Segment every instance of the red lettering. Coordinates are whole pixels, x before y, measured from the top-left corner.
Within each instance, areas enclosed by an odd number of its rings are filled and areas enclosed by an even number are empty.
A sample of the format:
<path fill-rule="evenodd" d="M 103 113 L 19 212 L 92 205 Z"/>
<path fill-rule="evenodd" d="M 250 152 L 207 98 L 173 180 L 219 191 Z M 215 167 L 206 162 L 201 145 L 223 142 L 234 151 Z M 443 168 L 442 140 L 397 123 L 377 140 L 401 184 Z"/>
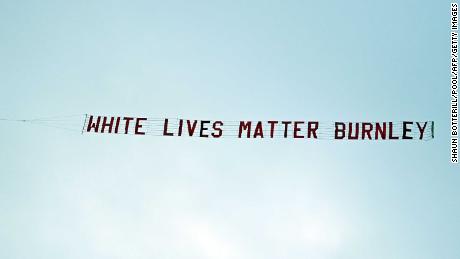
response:
<path fill-rule="evenodd" d="M 285 127 L 284 128 L 284 138 L 287 138 L 288 132 L 288 127 L 290 123 L 291 125 L 291 121 L 282 121 L 282 125 L 283 123 Z"/>
<path fill-rule="evenodd" d="M 204 134 L 204 131 L 209 129 L 208 128 L 203 126 L 205 125 L 203 124 L 207 124 L 211 122 L 209 121 L 201 121 L 200 124 L 200 137 L 210 137 L 206 134 Z"/>
<path fill-rule="evenodd" d="M 118 134 L 118 132 L 120 121 L 120 117 L 117 117 L 116 122 L 115 129 L 115 133 Z"/>
<path fill-rule="evenodd" d="M 240 121 L 239 127 L 239 131 L 238 138 L 241 138 L 242 134 L 243 129 L 244 130 L 247 130 L 247 138 L 250 138 L 251 122 L 252 121 L 243 122 L 245 121 Z"/>
<path fill-rule="evenodd" d="M 268 122 L 270 125 L 270 138 L 273 138 L 274 137 L 275 125 L 276 123 L 277 125 L 278 121 L 268 121 Z"/>
<path fill-rule="evenodd" d="M 341 122 L 335 122 L 335 139 L 344 139 L 345 137 L 345 124 Z M 341 126 L 340 130 L 339 127 L 339 126 Z M 341 133 L 340 137 L 339 134 L 339 133 Z"/>
<path fill-rule="evenodd" d="M 192 121 L 188 120 L 187 119 L 187 124 L 189 136 L 193 136 L 197 123 L 196 119 L 195 121 L 194 119 L 193 124 L 189 123 Z"/>
<path fill-rule="evenodd" d="M 420 132 L 420 136 L 419 139 L 423 139 L 424 132 L 426 128 L 427 122 L 424 122 L 423 127 L 420 127 L 422 126 L 418 123 L 420 122 L 418 122 L 416 123 L 418 128 Z"/>
<path fill-rule="evenodd" d="M 93 130 L 94 128 L 94 132 L 97 133 L 98 131 L 99 126 L 100 122 L 100 118 L 102 117 L 98 116 L 97 118 L 97 121 L 95 122 L 93 122 L 93 115 L 90 115 L 89 121 L 87 127 L 87 132 L 90 132 L 92 128 Z"/>
<path fill-rule="evenodd" d="M 110 133 L 112 132 L 112 128 L 114 120 L 114 117 L 110 117 L 110 121 L 111 122 L 107 123 L 107 117 L 104 116 L 102 126 L 101 133 L 104 133 L 106 127 L 109 127 L 108 132 Z"/>
<path fill-rule="evenodd" d="M 317 139 L 317 134 L 316 132 L 319 127 L 319 122 L 315 121 L 311 121 L 309 122 L 308 123 L 308 133 L 307 137 L 309 138 L 313 135 L 314 138 Z"/>
<path fill-rule="evenodd" d="M 376 123 L 375 131 L 376 129 L 375 136 L 375 140 L 378 140 L 379 138 L 379 134 L 381 138 L 381 139 L 385 140 L 386 138 L 386 122 L 383 122 L 383 127 L 379 124 L 381 123 Z"/>
<path fill-rule="evenodd" d="M 371 123 L 363 122 L 362 125 L 362 139 L 366 139 L 365 138 L 367 134 L 367 136 L 369 140 L 373 139 L 371 137 L 371 132 L 373 128 L 373 124 Z"/>
<path fill-rule="evenodd" d="M 393 136 L 393 123 L 391 122 L 389 122 L 389 139 L 393 140 L 398 139 L 400 138 L 397 136 Z"/>
<path fill-rule="evenodd" d="M 137 118 L 136 121 L 135 130 L 135 134 L 138 135 L 145 135 L 145 132 L 142 132 L 138 130 L 142 128 L 141 121 L 145 121 L 148 119 L 146 118 Z"/>
<path fill-rule="evenodd" d="M 181 118 L 179 121 L 178 136 L 182 136 L 183 121 Z"/>
<path fill-rule="evenodd" d="M 124 117 L 123 120 L 125 120 L 125 133 L 123 134 L 128 134 L 129 130 L 129 125 L 130 121 L 134 119 L 135 118 L 129 117 Z"/>
<path fill-rule="evenodd" d="M 353 130 L 353 123 L 350 122 L 349 125 L 348 135 L 348 139 L 354 140 L 358 139 L 359 135 L 359 123 L 355 123 L 355 133 L 354 137 L 352 134 Z"/>
<path fill-rule="evenodd" d="M 168 125 L 169 119 L 166 118 L 164 121 L 163 130 L 163 136 L 172 136 L 175 134 L 168 132 Z"/>
<path fill-rule="evenodd" d="M 255 130 L 254 135 L 253 137 L 255 138 L 259 137 L 264 138 L 263 133 L 262 127 L 262 123 L 263 122 L 259 121 L 256 126 Z"/>
<path fill-rule="evenodd" d="M 219 127 L 223 126 L 223 122 L 221 121 L 215 121 L 213 124 L 213 129 L 219 133 L 215 134 L 214 131 L 211 135 L 215 138 L 220 138 L 222 135 L 222 129 Z"/>
<path fill-rule="evenodd" d="M 304 138 L 304 136 L 300 135 L 298 135 L 298 132 L 301 130 L 298 125 L 300 124 L 304 124 L 304 122 L 302 121 L 295 121 L 294 124 L 293 137 L 296 138 Z"/>

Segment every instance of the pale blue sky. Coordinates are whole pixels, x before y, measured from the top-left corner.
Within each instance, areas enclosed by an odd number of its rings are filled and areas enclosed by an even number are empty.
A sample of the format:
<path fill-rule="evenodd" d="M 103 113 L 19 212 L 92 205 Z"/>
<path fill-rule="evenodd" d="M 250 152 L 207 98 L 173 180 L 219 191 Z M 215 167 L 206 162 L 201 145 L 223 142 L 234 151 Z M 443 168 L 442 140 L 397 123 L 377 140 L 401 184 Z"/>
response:
<path fill-rule="evenodd" d="M 119 1 L 8 1 L 0 0 L 0 61 L 1 117 L 24 118 L 85 113 L 204 118 L 228 120 L 250 119 L 363 120 L 435 120 L 436 136 L 433 141 L 408 142 L 260 141 L 229 139 L 212 140 L 176 138 L 87 135 L 16 123 L 0 122 L 0 258 L 140 258 L 275 258 L 363 258 L 459 258 L 460 208 L 460 170 L 449 163 L 449 1 L 439 1 Z"/>

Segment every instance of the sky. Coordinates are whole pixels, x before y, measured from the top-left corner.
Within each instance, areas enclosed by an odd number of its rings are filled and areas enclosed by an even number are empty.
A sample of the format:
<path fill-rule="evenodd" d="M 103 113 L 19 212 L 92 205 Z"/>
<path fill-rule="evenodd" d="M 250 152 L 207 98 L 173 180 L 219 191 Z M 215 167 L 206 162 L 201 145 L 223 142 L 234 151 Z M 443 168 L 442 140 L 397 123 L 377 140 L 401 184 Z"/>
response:
<path fill-rule="evenodd" d="M 17 119 L 80 114 L 115 114 L 136 116 L 234 120 L 402 121 L 435 121 L 435 137 L 432 141 L 362 142 L 321 141 L 176 138 L 80 134 L 81 117 L 75 117 L 76 132 L 0 120 L 0 258 L 70 258 L 171 258 L 247 258 L 256 259 L 285 258 L 352 259 L 383 258 L 460 258 L 458 246 L 460 227 L 460 169 L 450 163 L 449 109 L 450 77 L 450 1 L 135 1 L 0 1 L 0 117 Z"/>

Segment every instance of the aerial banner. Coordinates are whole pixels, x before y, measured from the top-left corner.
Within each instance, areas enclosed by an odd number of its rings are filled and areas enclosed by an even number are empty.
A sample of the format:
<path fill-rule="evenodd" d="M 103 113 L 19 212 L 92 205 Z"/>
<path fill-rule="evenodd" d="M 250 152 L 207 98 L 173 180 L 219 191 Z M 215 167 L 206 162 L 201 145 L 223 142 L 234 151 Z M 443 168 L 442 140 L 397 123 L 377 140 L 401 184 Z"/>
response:
<path fill-rule="evenodd" d="M 102 134 L 143 135 L 171 137 L 195 137 L 216 139 L 221 138 L 262 139 L 304 139 L 309 140 L 324 139 L 345 141 L 350 140 L 430 140 L 434 138 L 434 121 L 396 121 L 364 122 L 334 121 L 300 120 L 242 120 L 238 121 L 186 119 L 180 118 L 158 118 L 123 116 L 86 115 L 81 133 Z"/>

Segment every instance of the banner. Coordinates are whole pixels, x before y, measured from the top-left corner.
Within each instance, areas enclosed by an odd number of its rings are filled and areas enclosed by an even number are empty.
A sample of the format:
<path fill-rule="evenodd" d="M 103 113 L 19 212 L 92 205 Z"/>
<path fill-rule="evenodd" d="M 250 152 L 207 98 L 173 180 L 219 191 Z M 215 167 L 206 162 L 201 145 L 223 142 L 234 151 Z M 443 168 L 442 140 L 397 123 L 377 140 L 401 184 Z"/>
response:
<path fill-rule="evenodd" d="M 155 118 L 141 117 L 86 115 L 83 126 L 82 133 L 104 134 L 143 135 L 171 137 L 190 137 L 211 138 L 215 139 L 222 138 L 267 139 L 302 139 L 313 140 L 320 139 L 343 140 L 429 140 L 434 138 L 434 121 L 392 121 L 370 122 L 326 121 L 304 120 L 243 120 L 239 121 L 205 120 L 174 118 Z"/>

